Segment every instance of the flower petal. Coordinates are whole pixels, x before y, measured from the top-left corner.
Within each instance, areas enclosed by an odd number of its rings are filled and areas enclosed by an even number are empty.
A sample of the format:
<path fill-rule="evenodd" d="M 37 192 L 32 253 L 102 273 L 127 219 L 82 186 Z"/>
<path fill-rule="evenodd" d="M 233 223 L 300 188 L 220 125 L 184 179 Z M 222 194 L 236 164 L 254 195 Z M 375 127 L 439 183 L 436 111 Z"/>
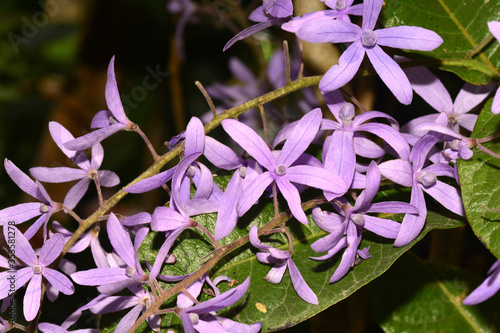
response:
<path fill-rule="evenodd" d="M 376 71 L 382 80 L 400 102 L 406 105 L 410 104 L 412 100 L 412 91 L 410 83 L 404 72 L 394 60 L 389 56 L 376 44 L 374 47 L 366 50 L 367 55 Z"/>
<path fill-rule="evenodd" d="M 368 123 L 360 125 L 357 129 L 359 131 L 366 131 L 376 135 L 383 139 L 394 149 L 403 160 L 408 160 L 410 155 L 410 148 L 407 142 L 401 134 L 401 133 L 396 130 L 392 127 L 384 124 L 378 123 Z"/>
<path fill-rule="evenodd" d="M 461 216 L 465 216 L 462 200 L 460 192 L 457 188 L 440 181 L 436 181 L 435 185 L 428 187 L 422 187 L 425 192 L 431 196 L 442 205 L 449 210 Z"/>
<path fill-rule="evenodd" d="M 199 153 L 199 154 L 203 153 L 205 142 L 205 134 L 203 125 L 200 119 L 196 117 L 192 117 L 187 126 L 186 130 L 185 151 L 185 156 Z"/>
<path fill-rule="evenodd" d="M 367 215 L 363 215 L 364 217 L 365 223 L 363 227 L 368 230 L 376 234 L 386 238 L 392 239 L 396 239 L 400 229 L 401 224 L 392 220 L 379 218 Z"/>
<path fill-rule="evenodd" d="M 306 185 L 326 191 L 331 192 L 338 196 L 344 194 L 348 188 L 343 179 L 332 172 L 326 169 L 320 167 L 305 165 L 299 165 L 288 168 L 285 178 L 292 182 Z"/>
<path fill-rule="evenodd" d="M 338 20 L 316 20 L 302 26 L 296 33 L 299 38 L 305 41 L 315 43 L 324 43 L 328 42 L 333 43 L 342 43 L 353 42 L 359 39 L 362 31 L 358 26 L 352 23 Z"/>
<path fill-rule="evenodd" d="M 68 141 L 64 143 L 64 147 L 68 149 L 73 151 L 77 151 L 84 150 L 91 147 L 105 139 L 115 133 L 125 128 L 124 124 L 121 123 L 117 123 L 112 125 L 99 129 L 77 138 L 73 140 Z"/>
<path fill-rule="evenodd" d="M 277 178 L 276 183 L 282 195 L 284 196 L 293 215 L 297 220 L 304 224 L 308 224 L 307 218 L 301 206 L 301 199 L 299 193 L 297 189 L 289 180 L 285 179 Z"/>
<path fill-rule="evenodd" d="M 216 140 L 212 138 L 207 136 L 205 139 L 205 145 L 204 156 L 214 165 L 219 168 L 227 170 L 233 170 L 243 165 L 243 161 L 241 157 L 236 154 L 232 149 Z"/>
<path fill-rule="evenodd" d="M 86 177 L 87 174 L 84 170 L 66 167 L 56 167 L 52 168 L 44 167 L 35 167 L 30 169 L 30 174 L 36 179 L 43 182 L 58 183 L 71 181 L 79 179 Z"/>
<path fill-rule="evenodd" d="M 68 192 L 65 198 L 64 203 L 64 204 L 67 208 L 72 209 L 76 207 L 76 206 L 83 197 L 87 191 L 91 181 L 89 178 L 86 177 L 82 179 L 71 188 Z"/>
<path fill-rule="evenodd" d="M 106 284 L 115 283 L 121 282 L 130 279 L 126 274 L 126 269 L 119 267 L 105 267 L 101 268 L 97 268 L 83 271 L 79 271 L 70 275 L 73 281 L 80 285 L 94 286 L 98 286 Z"/>
<path fill-rule="evenodd" d="M 125 124 L 129 123 L 124 111 L 117 85 L 115 75 L 114 68 L 114 64 L 115 56 L 113 56 L 108 66 L 107 79 L 105 90 L 106 103 L 109 109 L 113 115 L 120 123 Z"/>
<path fill-rule="evenodd" d="M 196 305 L 190 308 L 189 311 L 191 313 L 201 314 L 219 310 L 229 306 L 235 303 L 243 297 L 247 290 L 249 286 L 250 281 L 250 277 L 247 277 L 245 281 L 240 285 L 225 292 L 209 300 Z"/>
<path fill-rule="evenodd" d="M 358 71 L 365 54 L 365 49 L 359 40 L 349 46 L 342 54 L 337 65 L 332 66 L 324 75 L 319 84 L 319 89 L 323 93 L 335 90 L 342 87 L 350 81 Z"/>
<path fill-rule="evenodd" d="M 235 227 L 238 219 L 238 216 L 236 208 L 237 204 L 242 192 L 242 179 L 237 170 L 231 178 L 222 197 L 215 227 L 214 237 L 217 241 L 229 235 Z"/>
<path fill-rule="evenodd" d="M 33 218 L 42 214 L 40 210 L 42 204 L 38 202 L 33 202 L 31 203 L 26 203 L 20 204 L 0 210 L 0 224 L 4 225 L 10 221 L 14 221 L 16 225 L 29 220 Z"/>
<path fill-rule="evenodd" d="M 250 155 L 255 158 L 259 164 L 269 170 L 274 170 L 276 163 L 274 158 L 269 148 L 259 135 L 258 135 L 248 126 L 236 120 L 230 119 L 222 120 L 222 126 L 224 129 L 231 137 L 235 141 Z"/>
<path fill-rule="evenodd" d="M 276 164 L 282 164 L 288 167 L 307 149 L 312 141 L 315 137 L 317 132 L 318 132 L 322 117 L 321 109 L 314 109 L 305 115 L 297 124 L 286 141 L 277 160 Z"/>
<path fill-rule="evenodd" d="M 383 0 L 366 0 L 362 3 L 364 4 L 363 11 L 362 31 L 369 30 L 373 30 L 377 21 L 383 4 Z"/>
<path fill-rule="evenodd" d="M 25 295 L 23 301 L 23 312 L 26 320 L 31 321 L 37 316 L 40 305 L 41 293 L 42 274 L 34 274 L 31 280 L 26 289 Z"/>
<path fill-rule="evenodd" d="M 300 273 L 297 267 L 291 258 L 287 261 L 292 284 L 293 286 L 299 296 L 308 303 L 317 305 L 318 301 L 317 297 L 310 287 L 309 287 Z"/>
<path fill-rule="evenodd" d="M 4 161 L 5 170 L 9 176 L 19 188 L 33 197 L 41 201 L 45 200 L 40 196 L 38 192 L 38 188 L 33 180 L 32 180 L 13 163 L 10 160 L 6 159 Z"/>
<path fill-rule="evenodd" d="M 270 172 L 264 172 L 258 176 L 249 184 L 245 187 L 243 193 L 242 193 L 237 205 L 237 211 L 239 216 L 243 216 L 259 199 L 263 193 L 266 188 L 272 183 L 273 179 L 270 174 Z"/>
<path fill-rule="evenodd" d="M 63 234 L 55 234 L 45 242 L 42 247 L 40 252 L 38 261 L 41 265 L 46 266 L 50 265 L 61 253 L 65 243 Z"/>
<path fill-rule="evenodd" d="M 436 33 L 427 29 L 415 26 L 398 26 L 376 30 L 375 32 L 377 36 L 377 45 L 387 46 L 395 48 L 414 50 L 429 51 L 433 50 L 443 43 L 443 39 Z"/>
<path fill-rule="evenodd" d="M 124 190 L 129 193 L 143 193 L 160 187 L 171 179 L 175 170 L 175 166 L 165 171 L 161 172 L 156 175 L 149 177 L 127 187 Z"/>
<path fill-rule="evenodd" d="M 107 221 L 107 228 L 108 236 L 113 248 L 120 257 L 128 266 L 135 267 L 135 259 L 134 248 L 132 243 L 128 232 L 124 229 L 122 225 L 118 220 L 114 213 L 110 213 L 109 217 Z"/>
<path fill-rule="evenodd" d="M 402 222 L 400 230 L 394 244 L 395 247 L 399 247 L 404 246 L 408 244 L 414 240 L 418 235 L 424 226 L 427 213 L 427 210 L 425 201 L 421 187 L 417 184 L 414 184 L 412 188 L 410 204 L 411 204 L 420 210 L 418 214 L 406 214 Z"/>
<path fill-rule="evenodd" d="M 67 295 L 70 295 L 74 293 L 75 289 L 73 285 L 69 279 L 64 275 L 61 273 L 55 270 L 48 268 L 44 267 L 43 272 L 43 276 L 58 290 L 63 293 Z"/>

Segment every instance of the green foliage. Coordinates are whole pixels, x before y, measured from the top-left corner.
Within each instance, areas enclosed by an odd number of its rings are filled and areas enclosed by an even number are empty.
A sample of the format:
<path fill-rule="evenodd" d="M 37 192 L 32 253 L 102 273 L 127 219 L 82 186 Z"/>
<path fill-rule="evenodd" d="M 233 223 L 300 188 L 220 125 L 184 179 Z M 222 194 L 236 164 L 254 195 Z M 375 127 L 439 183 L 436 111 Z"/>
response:
<path fill-rule="evenodd" d="M 500 209 L 500 184 L 498 181 L 498 174 L 500 167 L 500 160 L 491 156 L 475 147 L 473 156 L 469 161 L 459 161 L 459 174 L 462 190 L 462 194 L 464 206 L 469 223 L 477 236 L 496 257 L 500 259 L 500 213 L 491 212 L 487 209 Z M 471 137 L 476 138 L 485 138 L 494 135 L 500 131 L 500 115 L 493 115 L 491 112 L 491 99 L 485 106 L 479 117 Z M 500 141 L 496 140 L 483 145 L 496 153 L 500 153 Z"/>
<path fill-rule="evenodd" d="M 386 2 L 387 5 L 384 12 L 384 19 L 387 27 L 405 25 L 418 26 L 432 30 L 440 35 L 444 41 L 440 47 L 430 52 L 412 52 L 429 59 L 433 66 L 452 72 L 458 75 L 464 80 L 474 84 L 488 84 L 492 78 L 499 81 L 500 51 L 496 42 L 490 42 L 481 51 L 470 58 L 466 56 L 490 35 L 487 22 L 500 19 L 500 2 L 496 1 L 470 0 L 440 0 L 432 1 L 410 0 L 391 0 Z"/>
<path fill-rule="evenodd" d="M 423 261 L 410 254 L 405 254 L 388 272 L 374 282 L 370 290 L 373 313 L 376 320 L 387 333 L 409 332 L 495 332 L 498 327 L 498 315 L 497 311 L 500 306 L 500 299 L 491 300 L 478 306 L 468 306 L 462 305 L 463 298 L 475 288 L 481 281 L 471 273 L 441 264 Z"/>

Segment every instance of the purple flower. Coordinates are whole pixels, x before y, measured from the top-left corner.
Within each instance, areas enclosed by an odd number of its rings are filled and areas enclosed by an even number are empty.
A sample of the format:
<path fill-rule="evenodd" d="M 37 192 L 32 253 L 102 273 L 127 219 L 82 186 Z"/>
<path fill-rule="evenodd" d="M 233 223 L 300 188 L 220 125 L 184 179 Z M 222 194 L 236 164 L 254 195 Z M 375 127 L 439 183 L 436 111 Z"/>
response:
<path fill-rule="evenodd" d="M 239 333 L 243 332 L 248 333 L 257 333 L 261 328 L 261 324 L 257 323 L 250 325 L 238 323 L 228 319 L 216 315 L 215 311 L 225 308 L 235 303 L 243 297 L 249 287 L 250 279 L 249 276 L 242 284 L 223 293 L 207 301 L 195 305 L 191 299 L 182 293 L 178 295 L 177 302 L 178 309 L 176 312 L 182 321 L 186 333 L 200 332 L 201 333 L 220 332 Z M 192 285 L 187 288 L 187 291 L 192 297 L 197 298 L 201 292 L 205 277 L 196 281 Z"/>
<path fill-rule="evenodd" d="M 144 290 L 139 284 L 132 284 L 127 288 L 134 294 L 131 296 L 116 296 L 100 295 L 80 309 L 81 311 L 88 309 L 95 314 L 103 314 L 117 312 L 128 308 L 132 308 L 120 321 L 113 332 L 120 333 L 126 333 L 134 323 L 140 314 L 149 308 L 154 301 L 154 297 L 149 292 Z M 150 326 L 153 331 L 158 331 L 160 324 L 160 315 L 151 315 L 147 320 Z"/>
<path fill-rule="evenodd" d="M 184 145 L 184 156 L 193 156 L 192 163 L 192 168 L 189 168 L 191 177 L 183 173 L 183 183 L 184 195 L 189 195 L 190 178 L 192 178 L 195 186 L 203 186 L 205 192 L 208 191 L 210 196 L 217 197 L 221 195 L 221 190 L 215 185 L 208 169 L 200 163 L 195 163 L 195 160 L 202 155 L 205 143 L 205 135 L 203 125 L 199 118 L 192 117 L 187 126 L 185 135 L 186 139 Z M 174 167 L 142 180 L 124 189 L 130 193 L 143 193 L 158 188 L 170 180 L 173 176 L 178 166 Z"/>
<path fill-rule="evenodd" d="M 458 189 L 441 181 L 437 180 L 437 176 L 446 176 L 452 178 L 455 176 L 453 168 L 449 164 L 437 163 L 424 167 L 426 162 L 428 153 L 441 138 L 441 134 L 430 132 L 422 137 L 415 145 L 412 150 L 410 156 L 410 161 L 398 160 L 390 160 L 379 165 L 380 170 L 382 175 L 396 183 L 405 186 L 412 187 L 410 203 L 419 209 L 419 214 L 406 214 L 402 222 L 401 228 L 394 244 L 396 246 L 405 246 L 416 238 L 424 226 L 427 213 L 427 210 L 423 192 L 426 192 L 447 209 L 461 216 L 465 215 L 460 193 Z"/>
<path fill-rule="evenodd" d="M 374 111 L 369 111 L 356 116 L 354 106 L 350 103 L 345 103 L 339 108 L 335 105 L 328 104 L 337 122 L 327 119 L 323 119 L 321 126 L 321 130 L 333 130 L 333 132 L 325 143 L 323 149 L 323 159 L 325 168 L 334 171 L 350 186 L 355 172 L 356 154 L 366 157 L 380 157 L 378 146 L 373 142 L 360 134 L 356 138 L 354 135 L 360 132 L 367 132 L 375 135 L 381 138 L 389 144 L 398 154 L 403 159 L 408 160 L 410 153 L 410 147 L 404 138 L 397 129 L 398 127 L 397 122 L 391 117 L 382 112 Z M 364 123 L 375 118 L 384 118 L 393 124 L 394 127 L 380 123 Z"/>
<path fill-rule="evenodd" d="M 0 299 L 7 297 L 9 293 L 9 289 L 11 284 L 10 277 L 14 275 L 15 283 L 15 290 L 19 289 L 29 281 L 23 301 L 23 310 L 26 321 L 32 321 L 36 316 L 40 306 L 42 277 L 45 277 L 50 284 L 58 290 L 67 295 L 74 294 L 74 287 L 70 280 L 64 275 L 48 266 L 58 258 L 64 246 L 64 237 L 59 234 L 55 234 L 44 243 L 38 257 L 32 247 L 28 240 L 17 228 L 8 226 L 9 228 L 4 227 L 4 234 L 6 241 L 8 238 L 6 233 L 14 231 L 16 248 L 16 256 L 27 266 L 18 270 L 14 273 L 7 271 L 0 273 Z"/>
<path fill-rule="evenodd" d="M 250 14 L 249 18 L 250 20 L 258 23 L 245 29 L 236 35 L 227 42 L 222 51 L 225 51 L 235 43 L 260 31 L 273 25 L 280 25 L 290 20 L 293 13 L 293 4 L 291 0 L 264 0 L 263 5 L 258 7 Z"/>
<path fill-rule="evenodd" d="M 288 251 L 283 251 L 261 243 L 258 237 L 258 230 L 256 225 L 252 225 L 249 235 L 251 244 L 255 247 L 265 252 L 260 252 L 256 255 L 259 262 L 274 265 L 266 276 L 265 280 L 276 285 L 280 283 L 288 266 L 292 284 L 298 295 L 304 300 L 309 303 L 317 305 L 318 301 L 317 297 L 307 284 L 292 259 L 292 254 Z"/>
<path fill-rule="evenodd" d="M 256 203 L 266 188 L 274 181 L 282 194 L 285 198 L 294 217 L 302 223 L 307 224 L 307 218 L 300 205 L 301 201 L 299 192 L 293 183 L 302 184 L 332 192 L 339 196 L 347 191 L 347 187 L 342 179 L 332 172 L 320 167 L 307 165 L 293 165 L 308 147 L 318 131 L 321 121 L 321 111 L 317 109 L 305 115 L 297 124 L 286 141 L 281 151 L 272 152 L 263 140 L 249 127 L 235 120 L 227 119 L 222 122 L 223 129 L 251 156 L 262 166 L 267 170 L 252 181 L 246 188 L 239 200 L 237 209 L 240 217 L 247 212 L 250 207 Z"/>
<path fill-rule="evenodd" d="M 76 180 L 81 180 L 71 188 L 65 197 L 64 204 L 68 209 L 73 209 L 81 199 L 87 190 L 91 181 L 94 180 L 97 186 L 111 187 L 119 184 L 119 178 L 114 172 L 106 170 L 98 170 L 101 165 L 103 160 L 104 153 L 101 143 L 96 143 L 92 148 L 92 157 L 90 162 L 82 150 L 77 152 L 69 150 L 64 147 L 64 143 L 74 139 L 70 132 L 57 122 L 50 122 L 49 127 L 52 137 L 64 154 L 77 164 L 80 169 L 65 167 L 57 167 L 53 168 L 43 167 L 30 168 L 31 175 L 39 181 L 53 183 L 58 183 Z"/>
<path fill-rule="evenodd" d="M 497 260 L 491 267 L 488 271 L 488 277 L 470 294 L 463 300 L 463 305 L 474 305 L 482 302 L 488 299 L 497 293 L 500 288 L 500 260 Z"/>
<path fill-rule="evenodd" d="M 491 86 L 475 86 L 466 82 L 453 102 L 445 87 L 431 71 L 425 67 L 416 67 L 414 68 L 406 68 L 404 71 L 408 77 L 414 91 L 419 95 L 431 106 L 437 111 L 446 114 L 448 126 L 458 133 L 460 126 L 472 132 L 478 116 L 479 115 L 467 113 L 481 103 L 489 94 L 491 90 Z M 440 113 L 423 116 L 414 119 L 403 126 L 402 130 L 405 132 L 422 136 L 426 131 L 415 131 L 415 127 L 421 123 L 434 122 Z"/>
<path fill-rule="evenodd" d="M 144 237 L 136 237 L 134 245 L 132 242 L 129 233 L 125 230 L 115 215 L 111 213 L 107 221 L 107 228 L 108 236 L 112 246 L 118 256 L 116 258 L 110 257 L 106 266 L 78 272 L 71 274 L 71 277 L 77 284 L 91 286 L 99 286 L 98 289 L 101 293 L 109 295 L 119 291 L 134 283 L 148 281 L 149 276 L 145 274 L 142 268 L 137 255 L 137 251 Z"/>
<path fill-rule="evenodd" d="M 331 258 L 343 248 L 347 247 L 344 253 L 340 264 L 331 278 L 330 283 L 338 281 L 343 277 L 355 263 L 357 254 L 367 258 L 358 248 L 362 238 L 362 231 L 366 229 L 385 238 L 394 239 L 397 237 L 401 225 L 394 221 L 368 215 L 368 213 L 402 213 L 417 214 L 419 209 L 407 203 L 394 201 L 371 203 L 379 189 L 381 177 L 376 163 L 372 161 L 369 166 L 366 177 L 366 188 L 357 198 L 354 206 L 352 206 L 343 198 L 338 199 L 333 202 L 337 207 L 334 206 L 342 216 L 323 211 L 318 207 L 313 210 L 313 218 L 316 224 L 322 229 L 330 233 L 330 234 L 320 239 L 311 245 L 312 249 L 317 252 L 329 251 L 325 256 L 311 258 L 317 260 L 325 260 Z"/>
<path fill-rule="evenodd" d="M 363 20 L 361 28 L 351 23 L 339 20 L 322 20 L 309 23 L 300 28 L 297 33 L 298 37 L 306 41 L 320 43 L 328 42 L 335 43 L 352 43 L 344 52 L 339 59 L 339 64 L 332 67 L 324 76 L 320 82 L 319 87 L 323 92 L 337 89 L 343 86 L 353 78 L 360 66 L 365 54 L 367 54 L 369 59 L 379 76 L 400 102 L 408 105 L 412 99 L 412 89 L 407 77 L 397 63 L 379 47 L 386 46 L 413 50 L 430 51 L 441 45 L 443 41 L 440 36 L 430 30 L 413 26 L 403 26 L 374 30 L 383 2 L 383 0 L 365 0 L 363 10 Z"/>
<path fill-rule="evenodd" d="M 108 68 L 108 77 L 105 89 L 105 93 L 106 101 L 109 111 L 105 110 L 99 111 L 94 117 L 91 124 L 91 128 L 98 128 L 97 130 L 75 139 L 64 143 L 64 147 L 70 150 L 77 151 L 84 150 L 93 146 L 104 139 L 121 130 L 129 130 L 133 128 L 134 125 L 126 116 L 121 102 L 114 71 L 114 62 L 115 58 L 113 55 Z"/>
<path fill-rule="evenodd" d="M 36 202 L 20 204 L 0 210 L 0 223 L 4 225 L 9 221 L 14 221 L 16 225 L 29 220 L 35 217 L 40 216 L 26 231 L 24 236 L 28 239 L 32 238 L 42 225 L 44 225 L 43 234 L 45 240 L 47 236 L 47 231 L 46 229 L 49 218 L 55 212 L 61 209 L 60 204 L 53 202 L 43 186 L 38 181 L 34 182 L 31 179 L 9 160 L 5 159 L 4 163 L 6 172 L 15 183 L 25 192 L 40 201 L 41 203 Z"/>
<path fill-rule="evenodd" d="M 490 31 L 497 40 L 499 43 L 500 41 L 500 21 L 490 21 L 492 22 L 488 22 L 488 27 Z M 500 113 L 500 89 L 497 89 L 497 90 L 494 97 L 491 109 L 492 113 L 496 114 Z"/>
<path fill-rule="evenodd" d="M 332 9 L 328 10 L 318 11 L 305 14 L 299 17 L 295 17 L 288 22 L 282 24 L 281 28 L 284 30 L 295 33 L 303 26 L 309 23 L 322 20 L 327 21 L 335 19 L 347 22 L 351 22 L 349 16 L 350 15 L 354 15 L 361 16 L 363 12 L 363 4 L 357 4 L 353 6 L 354 0 L 323 0 L 324 4 Z"/>

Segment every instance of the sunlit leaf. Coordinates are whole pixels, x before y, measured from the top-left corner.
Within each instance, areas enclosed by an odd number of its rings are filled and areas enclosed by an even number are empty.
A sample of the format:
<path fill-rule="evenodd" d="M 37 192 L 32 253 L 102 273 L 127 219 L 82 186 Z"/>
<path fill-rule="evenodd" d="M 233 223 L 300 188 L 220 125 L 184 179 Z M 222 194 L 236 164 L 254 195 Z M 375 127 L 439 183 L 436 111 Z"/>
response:
<path fill-rule="evenodd" d="M 500 213 L 492 212 L 487 209 L 500 209 L 500 182 L 498 181 L 500 170 L 500 160 L 476 148 L 474 148 L 474 157 L 467 161 L 459 161 L 459 174 L 462 190 L 462 194 L 464 205 L 468 220 L 474 232 L 490 251 L 498 258 L 500 258 Z M 493 115 L 491 112 L 491 99 L 485 106 L 479 117 L 471 137 L 476 138 L 485 138 L 494 135 L 500 131 L 500 115 Z M 484 146 L 496 153 L 500 153 L 500 140 L 497 139 L 491 142 L 484 143 Z"/>
<path fill-rule="evenodd" d="M 466 59 L 467 54 L 478 46 L 490 33 L 486 22 L 500 20 L 500 2 L 496 1 L 470 0 L 440 0 L 432 1 L 410 0 L 392 0 L 386 2 L 384 14 L 385 25 L 389 27 L 402 25 L 419 26 L 432 30 L 440 35 L 444 41 L 442 45 L 433 51 L 429 52 L 412 52 L 423 56 L 438 59 L 438 61 L 432 61 L 432 66 L 456 73 L 464 80 L 474 84 L 486 84 L 490 82 L 492 77 L 500 77 L 498 69 L 500 64 L 500 49 L 497 42 L 493 41 L 471 59 Z"/>

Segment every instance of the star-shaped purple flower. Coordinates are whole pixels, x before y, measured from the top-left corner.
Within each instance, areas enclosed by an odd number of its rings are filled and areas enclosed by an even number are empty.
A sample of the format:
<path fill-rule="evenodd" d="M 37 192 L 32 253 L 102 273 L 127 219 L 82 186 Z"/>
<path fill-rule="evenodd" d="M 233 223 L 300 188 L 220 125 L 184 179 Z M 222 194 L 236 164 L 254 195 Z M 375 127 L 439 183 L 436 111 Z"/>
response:
<path fill-rule="evenodd" d="M 460 126 L 472 132 L 477 119 L 479 115 L 468 113 L 474 108 L 480 104 L 491 92 L 491 85 L 483 86 L 478 86 L 467 83 L 465 83 L 453 102 L 450 95 L 447 90 L 441 82 L 430 70 L 425 67 L 417 67 L 413 68 L 407 68 L 403 70 L 407 75 L 414 91 L 426 101 L 431 106 L 437 111 L 447 115 L 447 126 L 459 133 Z M 402 127 L 402 131 L 421 136 L 427 132 L 424 131 L 415 132 L 415 127 L 423 123 L 434 122 L 440 114 L 435 113 L 413 119 Z"/>
<path fill-rule="evenodd" d="M 29 281 L 25 294 L 23 302 L 23 312 L 26 320 L 30 321 L 34 319 L 38 313 L 40 305 L 42 277 L 45 277 L 50 284 L 58 290 L 67 295 L 73 294 L 75 290 L 73 285 L 69 279 L 61 273 L 49 267 L 59 256 L 64 246 L 64 237 L 59 234 L 55 234 L 44 243 L 38 257 L 28 240 L 17 228 L 9 226 L 9 228 L 4 227 L 4 236 L 7 241 L 7 232 L 14 232 L 16 248 L 16 256 L 27 266 L 18 270 L 14 273 L 7 271 L 0 273 L 0 300 L 8 296 L 11 283 L 9 276 L 14 275 L 15 283 L 15 290 L 17 290 Z"/>
<path fill-rule="evenodd" d="M 410 83 L 403 71 L 395 61 L 382 50 L 380 46 L 385 46 L 413 50 L 430 51 L 441 45 L 443 41 L 441 37 L 432 31 L 417 26 L 401 26 L 374 30 L 384 0 L 365 0 L 363 10 L 363 20 L 361 28 L 354 24 L 339 20 L 326 21 L 326 20 L 315 21 L 305 25 L 297 31 L 297 36 L 305 41 L 319 43 L 329 42 L 334 43 L 352 43 L 344 52 L 339 59 L 339 63 L 328 70 L 320 82 L 319 87 L 323 92 L 332 91 L 341 87 L 348 83 L 358 71 L 365 54 L 382 80 L 402 104 L 409 104 L 412 99 L 412 92 Z"/>
<path fill-rule="evenodd" d="M 366 176 L 366 188 L 357 198 L 354 206 L 352 206 L 343 198 L 335 200 L 336 207 L 334 206 L 342 216 L 323 211 L 319 208 L 313 209 L 313 218 L 316 224 L 322 229 L 330 233 L 330 234 L 320 239 L 311 245 L 312 249 L 317 252 L 329 251 L 325 256 L 311 258 L 317 260 L 325 260 L 331 258 L 342 248 L 347 247 L 344 253 L 340 264 L 331 278 L 330 283 L 340 280 L 349 270 L 354 265 L 357 254 L 363 257 L 364 253 L 357 250 L 362 238 L 362 231 L 366 229 L 385 238 L 394 239 L 397 237 L 401 225 L 393 220 L 385 219 L 369 215 L 367 213 L 402 213 L 417 214 L 419 209 L 407 203 L 394 201 L 371 203 L 379 189 L 380 185 L 381 176 L 376 163 L 372 161 L 369 166 Z"/>
<path fill-rule="evenodd" d="M 292 182 L 309 186 L 335 193 L 337 197 L 343 194 L 348 190 L 343 179 L 332 172 L 320 167 L 307 165 L 293 165 L 304 152 L 315 137 L 321 122 L 321 110 L 315 109 L 304 116 L 296 125 L 283 146 L 282 150 L 274 154 L 262 139 L 249 127 L 233 119 L 227 119 L 222 122 L 223 129 L 251 156 L 263 167 L 268 170 L 254 179 L 246 188 L 240 198 L 237 208 L 240 217 L 247 212 L 258 200 L 267 187 L 274 181 L 282 194 L 285 198 L 294 217 L 302 223 L 307 224 L 307 218 L 301 207 L 300 193 Z"/>
<path fill-rule="evenodd" d="M 185 333 L 194 333 L 195 331 L 200 333 L 221 332 L 238 333 L 242 332 L 253 333 L 259 332 L 261 328 L 261 323 L 256 323 L 251 325 L 243 324 L 216 315 L 215 311 L 225 308 L 235 303 L 243 297 L 249 286 L 250 280 L 249 276 L 242 284 L 204 302 L 195 304 L 192 299 L 181 293 L 178 295 L 177 302 L 178 309 L 176 312 L 182 321 Z M 206 277 L 199 279 L 186 289 L 192 297 L 197 298 L 201 292 Z"/>
<path fill-rule="evenodd" d="M 127 117 L 120 99 L 120 95 L 118 89 L 114 71 L 114 62 L 115 58 L 113 55 L 108 68 L 108 76 L 105 91 L 106 102 L 109 110 L 103 110 L 98 112 L 94 117 L 91 124 L 91 128 L 98 128 L 97 130 L 75 139 L 64 143 L 64 147 L 70 150 L 77 151 L 84 150 L 93 146 L 104 139 L 121 130 L 130 130 L 134 125 Z"/>
<path fill-rule="evenodd" d="M 354 106 L 350 103 L 345 103 L 339 108 L 328 105 L 337 121 L 336 122 L 328 119 L 323 119 L 321 126 L 321 130 L 334 130 L 327 141 L 325 140 L 323 155 L 324 164 L 327 169 L 336 171 L 339 176 L 350 186 L 355 174 L 356 158 L 356 154 L 366 157 L 379 157 L 376 144 L 358 132 L 367 132 L 375 135 L 386 141 L 388 145 L 394 149 L 401 158 L 406 160 L 409 158 L 410 148 L 407 142 L 398 130 L 398 124 L 393 118 L 379 111 L 369 111 L 356 116 Z M 382 123 L 366 122 L 375 118 L 385 118 L 394 126 L 390 126 Z M 355 138 L 355 134 L 359 135 Z"/>
<path fill-rule="evenodd" d="M 253 246 L 265 252 L 257 252 L 257 260 L 262 263 L 274 265 L 264 279 L 269 282 L 275 284 L 279 284 L 281 281 L 287 268 L 289 269 L 290 277 L 293 286 L 299 296 L 308 303 L 314 304 L 318 304 L 318 300 L 317 297 L 310 287 L 309 287 L 292 259 L 292 254 L 288 251 L 280 250 L 270 246 L 261 243 L 258 237 L 258 229 L 256 225 L 253 225 L 250 230 L 249 235 L 250 241 Z"/>
<path fill-rule="evenodd" d="M 107 266 L 77 272 L 72 274 L 71 277 L 77 284 L 91 286 L 99 286 L 98 289 L 101 293 L 109 295 L 119 291 L 134 283 L 141 283 L 149 280 L 149 276 L 145 274 L 142 268 L 137 255 L 137 251 L 144 237 L 136 237 L 134 245 L 132 242 L 129 235 L 115 215 L 111 213 L 107 221 L 107 231 L 111 244 L 116 252 L 117 258 L 109 262 Z"/>
<path fill-rule="evenodd" d="M 427 209 L 423 193 L 426 192 L 447 209 L 461 216 L 464 215 L 463 205 L 460 193 L 458 189 L 441 181 L 437 180 L 437 176 L 443 176 L 455 178 L 454 170 L 450 165 L 442 163 L 432 164 L 426 167 L 427 156 L 429 152 L 440 139 L 442 134 L 431 132 L 422 137 L 415 145 L 412 150 L 410 156 L 410 161 L 398 160 L 391 160 L 384 162 L 379 165 L 380 171 L 382 175 L 398 184 L 412 188 L 410 203 L 419 209 L 419 214 L 407 214 L 404 218 L 399 232 L 394 244 L 396 247 L 405 246 L 416 238 L 422 229 L 425 223 L 427 213 Z"/>
<path fill-rule="evenodd" d="M 76 180 L 80 180 L 68 192 L 65 198 L 64 204 L 66 208 L 73 209 L 81 199 L 86 192 L 92 180 L 96 181 L 96 186 L 112 187 L 119 183 L 119 178 L 114 172 L 106 170 L 98 170 L 103 161 L 104 153 L 102 145 L 99 142 L 92 146 L 92 157 L 90 162 L 82 150 L 77 152 L 69 150 L 64 147 L 64 143 L 74 139 L 70 132 L 57 122 L 49 122 L 49 130 L 53 139 L 65 155 L 69 157 L 80 169 L 65 167 L 57 167 L 53 168 L 43 167 L 30 168 L 31 175 L 36 179 L 43 182 L 58 183 Z"/>

